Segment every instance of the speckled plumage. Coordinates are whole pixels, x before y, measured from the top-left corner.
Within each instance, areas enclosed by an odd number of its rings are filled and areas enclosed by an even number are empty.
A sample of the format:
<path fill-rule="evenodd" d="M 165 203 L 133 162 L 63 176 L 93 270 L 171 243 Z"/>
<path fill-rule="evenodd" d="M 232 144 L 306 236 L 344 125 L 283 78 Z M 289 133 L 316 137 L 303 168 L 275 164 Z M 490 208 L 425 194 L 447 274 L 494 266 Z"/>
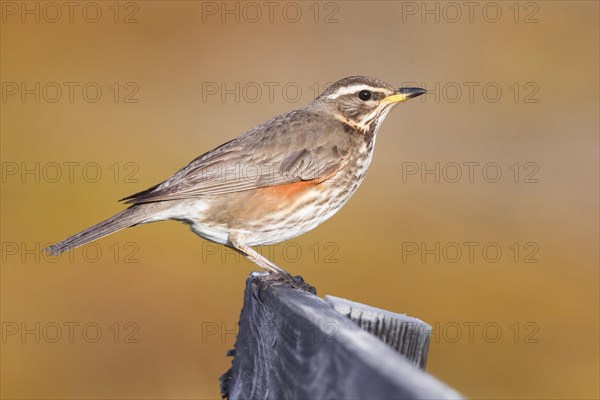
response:
<path fill-rule="evenodd" d="M 126 227 L 163 220 L 174 219 L 188 224 L 195 233 L 209 240 L 231 246 L 241 251 L 259 264 L 265 260 L 257 260 L 249 246 L 272 244 L 290 239 L 312 229 L 335 214 L 348 200 L 363 180 L 372 158 L 377 130 L 394 103 L 425 93 L 422 89 L 414 88 L 409 94 L 400 96 L 401 91 L 376 79 L 365 77 L 349 77 L 336 82 L 306 107 L 277 116 L 234 139 L 200 156 L 162 183 L 123 199 L 130 207 L 122 212 L 47 249 L 52 254 L 57 254 Z M 358 93 L 365 90 L 371 92 L 368 100 L 361 99 Z"/>

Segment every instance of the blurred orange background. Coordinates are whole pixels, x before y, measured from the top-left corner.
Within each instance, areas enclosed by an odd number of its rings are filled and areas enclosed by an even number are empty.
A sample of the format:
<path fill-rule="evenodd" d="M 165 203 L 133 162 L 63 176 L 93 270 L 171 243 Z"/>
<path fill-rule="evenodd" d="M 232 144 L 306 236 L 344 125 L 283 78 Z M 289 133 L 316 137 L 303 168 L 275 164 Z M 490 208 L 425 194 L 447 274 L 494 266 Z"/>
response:
<path fill-rule="evenodd" d="M 593 399 L 599 397 L 599 261 L 598 257 L 599 3 L 591 1 L 453 2 L 354 1 L 350 2 L 225 2 L 166 1 L 45 3 L 3 1 L 1 35 L 1 155 L 2 163 L 1 224 L 1 397 L 9 399 L 218 399 L 218 377 L 231 366 L 225 352 L 233 346 L 246 277 L 257 267 L 199 238 L 175 221 L 128 229 L 53 260 L 38 251 L 123 209 L 115 200 L 162 181 L 193 158 L 277 114 L 307 105 L 328 83 L 350 75 L 370 75 L 398 86 L 411 84 L 427 87 L 431 93 L 394 108 L 379 132 L 375 157 L 365 182 L 344 209 L 327 223 L 291 242 L 261 250 L 281 266 L 316 286 L 321 296 L 330 294 L 423 319 L 434 327 L 427 370 L 471 398 Z"/>

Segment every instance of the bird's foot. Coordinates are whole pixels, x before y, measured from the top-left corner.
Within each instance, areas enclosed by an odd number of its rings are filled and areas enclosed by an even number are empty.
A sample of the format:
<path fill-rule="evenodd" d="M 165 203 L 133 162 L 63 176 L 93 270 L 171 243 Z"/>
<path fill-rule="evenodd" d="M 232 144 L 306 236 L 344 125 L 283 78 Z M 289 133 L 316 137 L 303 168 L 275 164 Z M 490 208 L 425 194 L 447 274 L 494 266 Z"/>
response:
<path fill-rule="evenodd" d="M 253 283 L 252 293 L 255 298 L 262 302 L 261 293 L 271 284 L 278 284 L 287 283 L 293 288 L 308 292 L 315 295 L 317 294 L 315 287 L 305 282 L 301 275 L 293 276 L 287 273 L 288 272 L 278 273 L 273 272 L 265 275 L 261 274 L 260 275 L 256 274 Z"/>
<path fill-rule="evenodd" d="M 292 287 L 300 290 L 308 292 L 315 295 L 317 294 L 316 288 L 308 283 L 304 281 L 303 277 L 300 275 L 296 275 L 298 276 L 290 276 L 291 280 L 289 282 Z"/>

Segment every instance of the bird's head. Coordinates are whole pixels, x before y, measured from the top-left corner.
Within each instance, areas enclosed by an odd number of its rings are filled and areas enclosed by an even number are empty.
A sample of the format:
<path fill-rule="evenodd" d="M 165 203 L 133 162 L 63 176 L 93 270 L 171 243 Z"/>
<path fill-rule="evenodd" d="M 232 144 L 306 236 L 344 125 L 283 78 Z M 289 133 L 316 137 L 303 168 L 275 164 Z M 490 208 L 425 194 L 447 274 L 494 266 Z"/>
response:
<path fill-rule="evenodd" d="M 394 105 L 425 93 L 426 90 L 415 87 L 406 87 L 398 89 L 378 79 L 361 76 L 355 76 L 342 79 L 331 85 L 309 106 L 331 114 L 337 119 L 365 133 L 374 133 L 377 129 L 389 111 Z"/>

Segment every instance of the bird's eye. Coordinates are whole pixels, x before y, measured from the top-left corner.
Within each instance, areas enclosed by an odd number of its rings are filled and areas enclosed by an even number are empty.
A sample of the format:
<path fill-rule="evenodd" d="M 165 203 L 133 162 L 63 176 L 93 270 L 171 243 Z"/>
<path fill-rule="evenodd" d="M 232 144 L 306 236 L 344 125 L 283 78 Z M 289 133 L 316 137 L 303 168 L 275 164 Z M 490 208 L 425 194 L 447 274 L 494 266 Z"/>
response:
<path fill-rule="evenodd" d="M 372 92 L 368 90 L 362 90 L 358 93 L 358 97 L 363 101 L 367 101 L 371 99 L 372 97 Z"/>

